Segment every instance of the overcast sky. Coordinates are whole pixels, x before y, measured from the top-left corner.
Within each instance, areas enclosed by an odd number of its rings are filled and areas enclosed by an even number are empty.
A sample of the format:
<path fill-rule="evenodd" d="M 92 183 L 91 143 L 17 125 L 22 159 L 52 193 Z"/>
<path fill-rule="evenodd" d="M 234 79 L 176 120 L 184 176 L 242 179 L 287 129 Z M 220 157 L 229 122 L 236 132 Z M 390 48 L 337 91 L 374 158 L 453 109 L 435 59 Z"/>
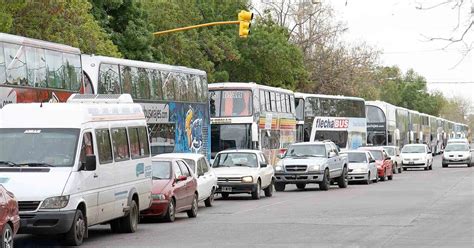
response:
<path fill-rule="evenodd" d="M 397 65 L 405 71 L 410 68 L 427 78 L 427 82 L 474 82 L 474 66 L 473 61 L 474 51 L 464 58 L 460 52 L 461 44 L 451 46 L 444 50 L 440 49 L 448 43 L 440 42 L 429 42 L 426 37 L 450 37 L 457 23 L 457 13 L 448 6 L 442 6 L 428 10 L 420 10 L 416 8 L 421 2 L 425 8 L 446 0 L 344 0 L 322 0 L 326 4 L 330 4 L 335 8 L 338 19 L 346 23 L 349 29 L 344 39 L 350 42 L 355 41 L 364 41 L 382 50 L 381 62 L 385 65 Z M 430 89 L 441 90 L 447 97 L 460 96 L 474 99 L 474 83 L 464 84 L 433 83 L 428 85 Z M 468 0 L 461 12 L 465 13 L 460 22 L 466 23 L 472 4 L 472 0 Z M 474 28 L 466 37 L 467 41 L 471 43 L 474 39 Z"/>

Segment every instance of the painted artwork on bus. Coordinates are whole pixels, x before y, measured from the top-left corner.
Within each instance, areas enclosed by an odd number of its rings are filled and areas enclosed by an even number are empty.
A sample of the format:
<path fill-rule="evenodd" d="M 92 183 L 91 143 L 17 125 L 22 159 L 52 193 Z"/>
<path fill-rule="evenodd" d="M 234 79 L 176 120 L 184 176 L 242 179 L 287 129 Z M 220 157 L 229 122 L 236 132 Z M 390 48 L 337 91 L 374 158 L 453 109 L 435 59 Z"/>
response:
<path fill-rule="evenodd" d="M 72 95 L 72 92 L 64 91 L 57 91 L 45 89 L 38 89 L 20 88 L 0 87 L 0 108 L 3 108 L 5 105 L 13 103 L 23 103 L 46 102 L 66 102 L 68 98 Z"/>

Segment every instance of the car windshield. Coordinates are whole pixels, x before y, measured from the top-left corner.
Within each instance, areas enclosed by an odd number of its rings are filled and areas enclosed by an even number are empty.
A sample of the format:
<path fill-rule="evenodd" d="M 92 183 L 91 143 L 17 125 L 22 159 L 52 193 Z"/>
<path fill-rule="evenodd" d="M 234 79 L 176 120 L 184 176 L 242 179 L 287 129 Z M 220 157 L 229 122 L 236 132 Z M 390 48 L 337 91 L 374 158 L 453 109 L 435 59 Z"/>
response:
<path fill-rule="evenodd" d="M 383 160 L 383 155 L 382 151 L 378 150 L 370 150 L 370 151 L 373 156 L 375 160 Z"/>
<path fill-rule="evenodd" d="M 256 154 L 252 153 L 243 153 L 239 152 L 239 153 L 235 152 L 237 153 L 224 153 L 218 154 L 214 161 L 213 167 L 232 167 L 237 166 L 254 167 L 258 167 L 257 158 Z"/>
<path fill-rule="evenodd" d="M 35 166 L 40 167 L 44 166 L 49 167 L 72 167 L 74 164 L 79 134 L 80 130 L 76 129 L 43 128 L 39 129 L 8 129 L 0 129 L 0 162 L 0 166 Z"/>
<path fill-rule="evenodd" d="M 407 146 L 403 147 L 402 151 L 400 152 L 405 153 L 425 153 L 425 147 L 423 146 L 417 145 L 419 146 Z"/>
<path fill-rule="evenodd" d="M 157 180 L 170 179 L 171 177 L 171 162 L 167 161 L 152 161 L 152 178 L 153 180 Z"/>
<path fill-rule="evenodd" d="M 325 145 L 321 144 L 310 144 L 306 145 L 294 145 L 290 146 L 286 154 L 285 153 L 285 157 L 326 157 L 326 152 Z"/>
<path fill-rule="evenodd" d="M 384 148 L 386 151 L 388 155 L 393 156 L 395 155 L 395 148 L 391 147 L 384 147 Z"/>
<path fill-rule="evenodd" d="M 189 166 L 192 171 L 195 172 L 195 161 L 191 159 L 183 159 Z"/>
<path fill-rule="evenodd" d="M 458 151 L 468 151 L 470 150 L 468 145 L 459 143 L 451 143 L 453 144 L 448 144 L 445 149 L 445 152 Z"/>
<path fill-rule="evenodd" d="M 367 162 L 367 157 L 365 153 L 357 152 L 349 152 L 347 153 L 348 157 L 349 163 L 363 163 Z"/>

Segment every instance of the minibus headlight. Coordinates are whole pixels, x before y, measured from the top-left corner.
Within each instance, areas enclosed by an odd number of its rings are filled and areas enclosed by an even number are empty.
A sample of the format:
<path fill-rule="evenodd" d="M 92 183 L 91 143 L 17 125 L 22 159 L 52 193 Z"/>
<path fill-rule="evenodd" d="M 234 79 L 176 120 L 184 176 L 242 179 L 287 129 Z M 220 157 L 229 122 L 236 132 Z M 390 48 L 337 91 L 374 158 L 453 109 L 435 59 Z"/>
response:
<path fill-rule="evenodd" d="M 41 206 L 42 209 L 60 209 L 66 207 L 68 203 L 69 199 L 69 195 L 65 196 L 61 196 L 51 197 L 44 200 Z"/>

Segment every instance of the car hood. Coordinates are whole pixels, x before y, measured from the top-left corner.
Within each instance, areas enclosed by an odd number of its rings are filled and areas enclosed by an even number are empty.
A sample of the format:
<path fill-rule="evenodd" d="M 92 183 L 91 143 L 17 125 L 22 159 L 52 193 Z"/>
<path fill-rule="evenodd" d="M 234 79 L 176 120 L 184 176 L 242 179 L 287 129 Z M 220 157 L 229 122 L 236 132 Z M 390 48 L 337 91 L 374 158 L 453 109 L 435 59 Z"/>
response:
<path fill-rule="evenodd" d="M 281 165 L 285 166 L 288 165 L 307 165 L 322 164 L 326 162 L 327 160 L 327 158 L 317 157 L 312 157 L 308 158 L 285 158 L 281 160 Z"/>
<path fill-rule="evenodd" d="M 171 184 L 172 179 L 165 179 L 163 180 L 153 180 L 152 193 L 155 194 L 164 193 L 164 191 L 169 184 Z"/>
<path fill-rule="evenodd" d="M 366 163 L 349 163 L 349 166 L 348 164 L 349 169 L 357 169 L 362 168 L 366 169 L 368 168 L 368 164 Z"/>
<path fill-rule="evenodd" d="M 233 176 L 246 176 L 255 174 L 258 172 L 258 168 L 244 167 L 239 167 L 233 166 L 235 167 L 221 167 L 213 168 L 214 172 L 218 177 Z"/>
<path fill-rule="evenodd" d="M 445 150 L 444 155 L 445 157 L 454 156 L 456 157 L 460 155 L 464 156 L 468 156 L 470 155 L 470 151 L 454 151 L 446 152 Z"/>
<path fill-rule="evenodd" d="M 420 159 L 424 159 L 426 158 L 426 154 L 424 153 L 403 153 L 399 156 L 403 159 L 412 159 L 416 158 Z"/>
<path fill-rule="evenodd" d="M 18 201 L 41 201 L 49 197 L 57 196 L 61 196 L 65 187 L 69 177 L 72 173 L 71 168 L 11 168 L 14 170 L 18 169 L 18 172 L 0 172 L 0 181 L 4 186 L 7 189 L 14 194 Z"/>

